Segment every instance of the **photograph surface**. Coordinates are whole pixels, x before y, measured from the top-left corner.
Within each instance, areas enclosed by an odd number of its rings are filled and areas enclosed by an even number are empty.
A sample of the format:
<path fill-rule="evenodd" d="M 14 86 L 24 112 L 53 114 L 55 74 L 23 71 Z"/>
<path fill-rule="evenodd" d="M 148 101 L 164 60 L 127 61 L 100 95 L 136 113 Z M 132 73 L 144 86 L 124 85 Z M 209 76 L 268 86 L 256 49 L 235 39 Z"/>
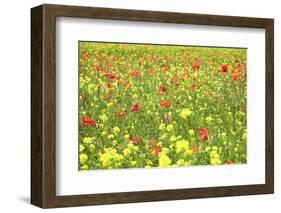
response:
<path fill-rule="evenodd" d="M 80 41 L 79 46 L 79 151 L 79 170 L 142 168 L 189 166 L 242 164 L 247 163 L 247 74 L 246 70 L 247 62 L 247 48 L 212 47 L 142 44 L 115 43 Z"/>

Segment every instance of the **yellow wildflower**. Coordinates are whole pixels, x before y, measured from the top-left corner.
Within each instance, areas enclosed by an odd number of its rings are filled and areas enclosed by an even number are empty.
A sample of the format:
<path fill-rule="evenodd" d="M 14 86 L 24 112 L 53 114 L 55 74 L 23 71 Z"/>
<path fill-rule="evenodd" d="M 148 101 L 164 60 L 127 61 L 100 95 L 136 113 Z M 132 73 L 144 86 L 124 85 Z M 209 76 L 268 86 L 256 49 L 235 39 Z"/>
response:
<path fill-rule="evenodd" d="M 211 116 L 208 116 L 208 118 L 207 116 L 205 120 L 207 120 L 205 121 L 209 123 L 213 121 L 213 118 Z"/>
<path fill-rule="evenodd" d="M 195 131 L 192 129 L 191 128 L 188 132 L 190 136 L 194 136 L 195 135 Z"/>
<path fill-rule="evenodd" d="M 113 128 L 113 132 L 116 136 L 120 131 L 120 128 L 116 126 L 116 127 Z"/>
<path fill-rule="evenodd" d="M 89 149 L 90 151 L 94 151 L 95 149 L 95 145 L 94 144 L 90 144 Z"/>
<path fill-rule="evenodd" d="M 187 119 L 192 113 L 192 111 L 190 109 L 186 108 L 184 109 L 179 113 L 180 117 L 184 118 L 182 119 Z"/>
<path fill-rule="evenodd" d="M 171 124 L 170 123 L 167 127 L 167 131 L 170 132 L 174 129 L 174 126 Z"/>
<path fill-rule="evenodd" d="M 113 139 L 114 137 L 113 133 L 112 135 L 111 133 L 109 136 L 108 134 L 108 139 Z"/>
<path fill-rule="evenodd" d="M 83 143 L 88 144 L 92 143 L 92 138 L 91 137 L 87 137 L 83 139 Z"/>
<path fill-rule="evenodd" d="M 88 165 L 84 165 L 79 168 L 82 170 L 89 170 L 89 169 Z"/>
<path fill-rule="evenodd" d="M 161 153 L 159 157 L 159 167 L 163 167 L 168 166 L 171 164 L 171 161 L 169 157 L 165 154 L 163 154 Z"/>
<path fill-rule="evenodd" d="M 159 126 L 159 130 L 164 130 L 165 128 L 165 124 L 163 123 L 162 122 Z"/>
<path fill-rule="evenodd" d="M 83 152 L 85 148 L 85 146 L 81 144 L 80 144 L 79 148 L 80 152 Z"/>
<path fill-rule="evenodd" d="M 176 143 L 176 153 L 180 153 L 187 152 L 189 149 L 189 143 L 188 141 L 183 139 L 184 140 L 181 140 L 177 142 Z"/>
<path fill-rule="evenodd" d="M 181 166 L 183 166 L 185 162 L 183 159 L 181 159 L 177 161 L 176 164 L 176 165 Z"/>
<path fill-rule="evenodd" d="M 106 114 L 103 114 L 98 117 L 104 122 L 108 120 L 108 118 Z"/>
<path fill-rule="evenodd" d="M 170 138 L 170 141 L 173 142 L 177 140 L 177 137 L 174 135 L 173 134 Z"/>
<path fill-rule="evenodd" d="M 131 150 L 129 148 L 125 148 L 123 151 L 124 156 L 126 157 L 130 155 L 131 154 Z"/>
<path fill-rule="evenodd" d="M 88 158 L 88 157 L 85 153 L 81 153 L 83 154 L 80 154 L 79 159 L 80 159 L 80 163 L 83 164 L 85 164 L 87 162 Z"/>

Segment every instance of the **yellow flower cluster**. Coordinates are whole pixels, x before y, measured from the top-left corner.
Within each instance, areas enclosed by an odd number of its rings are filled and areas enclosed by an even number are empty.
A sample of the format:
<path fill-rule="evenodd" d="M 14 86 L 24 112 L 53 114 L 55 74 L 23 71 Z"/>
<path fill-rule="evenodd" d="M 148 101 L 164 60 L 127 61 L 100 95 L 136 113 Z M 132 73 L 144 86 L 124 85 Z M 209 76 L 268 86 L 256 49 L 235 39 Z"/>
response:
<path fill-rule="evenodd" d="M 169 132 L 173 131 L 174 127 L 173 124 L 169 124 L 167 127 L 167 131 Z"/>
<path fill-rule="evenodd" d="M 187 140 L 181 139 L 183 140 L 178 140 L 180 141 L 176 142 L 175 148 L 176 146 L 176 153 L 190 153 L 189 146 L 189 142 Z"/>
<path fill-rule="evenodd" d="M 168 150 L 167 148 L 161 152 L 159 156 L 159 161 L 158 159 L 159 163 L 159 167 L 163 167 L 170 166 L 172 162 L 168 155 L 167 154 Z"/>
<path fill-rule="evenodd" d="M 80 154 L 80 162 L 82 165 L 86 163 L 88 159 L 88 157 L 85 153 L 81 153 L 83 154 Z"/>
<path fill-rule="evenodd" d="M 218 165 L 222 163 L 220 159 L 220 155 L 218 153 L 218 149 L 215 145 L 214 147 L 213 145 L 212 150 L 210 153 L 210 163 L 213 165 Z"/>
<path fill-rule="evenodd" d="M 182 119 L 187 119 L 192 113 L 192 111 L 190 109 L 186 108 L 184 109 L 179 113 L 180 117 L 184 118 Z"/>
<path fill-rule="evenodd" d="M 113 129 L 113 133 L 116 135 L 118 135 L 119 132 L 120 134 L 120 128 L 118 127 L 114 127 Z"/>
<path fill-rule="evenodd" d="M 103 168 L 107 168 L 109 169 L 113 168 L 117 168 L 121 166 L 122 164 L 123 157 L 122 155 L 117 153 L 116 149 L 112 148 L 105 148 L 103 154 L 100 154 L 100 161 L 102 165 Z"/>
<path fill-rule="evenodd" d="M 176 162 L 176 166 L 186 166 L 191 165 L 191 161 L 185 161 L 184 159 L 180 159 Z"/>
<path fill-rule="evenodd" d="M 123 151 L 124 156 L 128 158 L 132 153 L 134 153 L 139 150 L 139 147 L 132 144 L 132 143 L 128 143 L 130 144 L 127 144 L 127 146 Z"/>

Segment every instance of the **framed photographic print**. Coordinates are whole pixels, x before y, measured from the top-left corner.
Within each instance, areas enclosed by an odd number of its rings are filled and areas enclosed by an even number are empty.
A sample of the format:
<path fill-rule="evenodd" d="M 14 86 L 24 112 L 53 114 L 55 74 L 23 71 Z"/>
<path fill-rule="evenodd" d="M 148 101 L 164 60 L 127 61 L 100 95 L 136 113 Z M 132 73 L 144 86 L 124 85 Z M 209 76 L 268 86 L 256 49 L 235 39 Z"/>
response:
<path fill-rule="evenodd" d="M 274 193 L 274 19 L 147 11 L 85 7 L 46 4 L 31 9 L 31 115 L 31 203 L 42 208 L 138 202 Z"/>

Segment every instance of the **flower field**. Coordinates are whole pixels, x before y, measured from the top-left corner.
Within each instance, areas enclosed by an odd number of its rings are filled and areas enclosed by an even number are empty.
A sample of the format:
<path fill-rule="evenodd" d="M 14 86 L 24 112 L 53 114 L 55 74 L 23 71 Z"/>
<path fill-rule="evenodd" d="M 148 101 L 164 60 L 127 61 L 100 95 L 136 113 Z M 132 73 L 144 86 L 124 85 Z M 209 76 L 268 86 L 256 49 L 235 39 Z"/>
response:
<path fill-rule="evenodd" d="M 79 73 L 79 118 L 80 122 L 79 131 L 79 170 L 130 168 L 143 168 L 175 166 L 206 165 L 237 164 L 247 163 L 247 135 L 246 110 L 247 102 L 246 59 L 247 49 L 151 45 L 80 42 Z"/>

